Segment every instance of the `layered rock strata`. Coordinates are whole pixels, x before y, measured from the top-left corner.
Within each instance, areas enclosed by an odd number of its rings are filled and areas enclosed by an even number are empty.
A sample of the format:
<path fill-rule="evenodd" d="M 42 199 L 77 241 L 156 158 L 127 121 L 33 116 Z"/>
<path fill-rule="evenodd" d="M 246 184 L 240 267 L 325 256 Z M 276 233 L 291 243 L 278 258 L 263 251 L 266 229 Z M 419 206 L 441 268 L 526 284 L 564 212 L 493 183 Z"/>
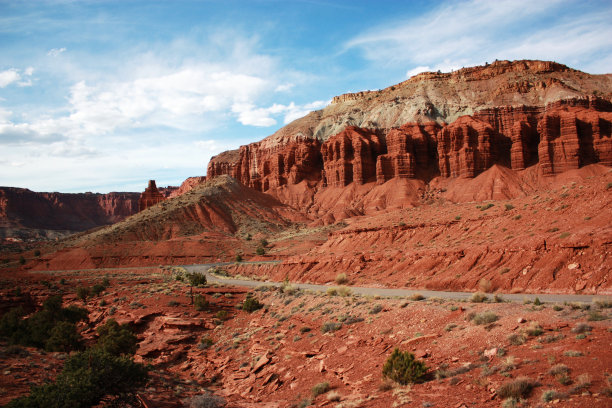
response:
<path fill-rule="evenodd" d="M 139 211 L 142 211 L 166 199 L 166 198 L 157 188 L 155 180 L 149 180 L 148 186 L 145 190 L 140 196 L 138 201 L 138 205 Z"/>

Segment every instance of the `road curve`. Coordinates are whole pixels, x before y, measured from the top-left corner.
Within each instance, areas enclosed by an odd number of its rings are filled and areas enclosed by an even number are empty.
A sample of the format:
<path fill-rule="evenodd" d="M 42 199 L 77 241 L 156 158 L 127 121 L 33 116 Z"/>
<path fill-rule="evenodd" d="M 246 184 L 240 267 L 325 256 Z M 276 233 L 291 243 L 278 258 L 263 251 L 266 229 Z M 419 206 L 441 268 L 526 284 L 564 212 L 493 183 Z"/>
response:
<path fill-rule="evenodd" d="M 395 297 L 409 297 L 417 293 L 429 298 L 439 298 L 457 300 L 469 300 L 474 292 L 459 292 L 385 288 L 363 287 L 349 286 L 353 293 L 366 296 Z M 541 294 L 513 294 L 495 293 L 506 301 L 518 302 L 533 301 L 537 298 L 542 302 L 556 303 L 571 302 L 583 302 L 587 303 L 599 300 L 612 301 L 612 296 L 598 295 Z M 210 268 L 224 266 L 234 263 L 226 262 L 221 263 L 186 265 L 182 265 L 188 272 L 195 273 L 205 273 L 209 282 L 217 283 L 235 286 L 239 286 L 255 288 L 261 286 L 281 286 L 283 282 L 263 281 L 265 282 L 243 279 L 236 279 L 214 275 L 208 272 Z M 300 289 L 322 292 L 326 292 L 329 288 L 339 285 L 326 285 L 299 283 L 291 282 L 291 285 Z M 266 261 L 262 262 L 242 262 L 242 264 L 274 264 L 282 262 L 280 261 Z"/>

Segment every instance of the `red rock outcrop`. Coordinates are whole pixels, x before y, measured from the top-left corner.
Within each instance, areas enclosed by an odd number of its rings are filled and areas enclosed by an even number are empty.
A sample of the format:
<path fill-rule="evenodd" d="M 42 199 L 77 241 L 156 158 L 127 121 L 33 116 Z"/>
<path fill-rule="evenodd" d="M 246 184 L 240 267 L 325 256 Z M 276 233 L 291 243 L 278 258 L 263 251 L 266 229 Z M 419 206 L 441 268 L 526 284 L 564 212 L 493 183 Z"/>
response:
<path fill-rule="evenodd" d="M 172 198 L 183 194 L 191 190 L 195 187 L 205 182 L 206 180 L 206 176 L 197 176 L 193 177 L 188 177 L 179 187 L 171 192 L 166 198 Z"/>
<path fill-rule="evenodd" d="M 444 177 L 474 177 L 494 164 L 502 162 L 505 155 L 503 151 L 504 145 L 503 140 L 491 125 L 470 116 L 463 116 L 448 126 L 444 127 L 438 134 L 437 143 L 440 173 Z"/>
<path fill-rule="evenodd" d="M 612 165 L 612 140 L 611 136 L 612 120 L 612 112 L 601 112 L 580 107 L 562 106 L 546 111 L 538 125 L 538 131 L 541 136 L 538 152 L 542 169 L 544 174 L 558 174 L 569 170 L 576 169 L 585 165 L 598 162 L 608 166 Z"/>
<path fill-rule="evenodd" d="M 342 132 L 332 137 L 321 146 L 321 152 L 325 174 L 324 181 L 328 186 L 337 187 L 342 187 L 354 182 L 359 185 L 376 180 L 376 161 L 378 156 L 386 151 L 385 147 L 376 131 L 349 126 Z"/>
<path fill-rule="evenodd" d="M 427 180 L 439 173 L 437 165 L 437 157 L 435 137 L 441 128 L 435 121 L 426 124 L 408 123 L 398 129 L 391 129 L 386 136 L 387 154 L 378 156 L 376 166 L 377 183 L 381 184 L 393 178 L 416 178 Z"/>
<path fill-rule="evenodd" d="M 165 200 L 166 198 L 157 188 L 155 180 L 149 180 L 148 186 L 145 190 L 141 195 L 138 201 L 139 211 L 142 211 L 160 202 Z"/>
<path fill-rule="evenodd" d="M 294 143 L 278 146 L 267 147 L 261 143 L 254 143 L 241 147 L 237 154 L 238 158 L 236 162 L 229 161 L 235 159 L 233 154 L 216 156 L 209 164 L 207 172 L 209 178 L 213 178 L 219 175 L 226 174 L 237 179 L 243 184 L 259 191 L 264 191 L 287 184 L 297 184 L 304 180 L 317 181 L 321 179 L 322 161 L 321 162 L 320 142 L 315 139 L 297 138 Z"/>
<path fill-rule="evenodd" d="M 6 187 L 0 187 L 0 236 L 5 237 L 37 238 L 58 236 L 50 231 L 64 231 L 71 232 L 82 231 L 92 228 L 117 222 L 137 212 L 139 193 L 120 193 L 114 192 L 105 194 L 83 193 L 70 194 L 64 193 L 34 192 L 26 189 Z"/>

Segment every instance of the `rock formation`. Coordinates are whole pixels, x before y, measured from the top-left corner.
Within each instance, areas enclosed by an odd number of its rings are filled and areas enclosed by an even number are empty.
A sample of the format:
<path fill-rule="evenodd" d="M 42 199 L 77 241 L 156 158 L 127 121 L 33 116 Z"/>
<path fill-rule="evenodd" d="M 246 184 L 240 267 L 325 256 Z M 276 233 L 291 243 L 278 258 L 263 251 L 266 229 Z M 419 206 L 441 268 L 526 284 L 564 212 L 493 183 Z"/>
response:
<path fill-rule="evenodd" d="M 610 134 L 610 117 L 612 110 L 612 75 L 590 75 L 549 61 L 497 61 L 490 65 L 462 69 L 451 73 L 423 73 L 384 90 L 349 93 L 334 98 L 329 106 L 295 121 L 263 140 L 211 158 L 207 171 L 209 179 L 224 173 L 259 191 L 268 191 L 285 203 L 300 203 L 306 200 L 291 195 L 286 187 L 308 180 L 308 186 L 315 189 L 341 187 L 354 183 L 360 185 L 371 182 L 383 184 L 392 179 L 415 179 L 428 182 L 437 176 L 474 178 L 495 164 L 520 171 L 539 163 L 545 175 L 556 174 L 592 163 L 610 165 L 612 146 Z"/>
<path fill-rule="evenodd" d="M 0 237 L 18 237 L 24 239 L 35 238 L 56 237 L 60 234 L 86 230 L 92 228 L 117 222 L 137 212 L 139 193 L 120 193 L 114 192 L 106 194 L 82 193 L 75 194 L 40 192 L 35 192 L 22 188 L 0 187 Z"/>
<path fill-rule="evenodd" d="M 166 198 L 157 188 L 155 180 L 149 180 L 148 186 L 145 190 L 141 195 L 138 202 L 139 211 L 142 211 L 162 201 Z"/>

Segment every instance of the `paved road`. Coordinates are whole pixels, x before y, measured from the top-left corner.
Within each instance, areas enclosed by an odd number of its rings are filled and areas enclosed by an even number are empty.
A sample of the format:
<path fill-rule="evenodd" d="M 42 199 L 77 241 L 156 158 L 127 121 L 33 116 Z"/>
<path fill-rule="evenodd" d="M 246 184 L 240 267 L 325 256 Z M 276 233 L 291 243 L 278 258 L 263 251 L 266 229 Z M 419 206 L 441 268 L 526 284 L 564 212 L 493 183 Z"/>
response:
<path fill-rule="evenodd" d="M 420 290 L 379 288 L 350 286 L 351 292 L 361 295 L 370 296 L 393 297 L 408 297 L 417 293 L 422 295 L 428 298 L 431 297 L 460 300 L 467 300 L 472 296 L 473 292 L 455 292 Z M 594 295 L 537 294 L 508 294 L 498 293 L 504 300 L 516 302 L 534 301 L 536 297 L 542 302 L 558 303 L 569 302 L 591 302 L 595 299 L 604 299 L 608 301 L 612 301 L 612 296 Z M 236 286 L 252 287 L 253 288 L 261 286 L 281 286 L 282 282 L 260 281 L 228 278 L 208 273 L 209 268 L 224 266 L 234 263 L 224 263 L 203 264 L 195 265 L 181 265 L 188 271 L 192 273 L 205 273 L 209 282 L 221 283 Z M 337 285 L 323 285 L 299 283 L 291 283 L 292 286 L 302 289 L 308 289 L 314 291 L 324 292 Z M 281 261 L 266 261 L 264 262 L 242 262 L 242 264 L 277 264 Z"/>

